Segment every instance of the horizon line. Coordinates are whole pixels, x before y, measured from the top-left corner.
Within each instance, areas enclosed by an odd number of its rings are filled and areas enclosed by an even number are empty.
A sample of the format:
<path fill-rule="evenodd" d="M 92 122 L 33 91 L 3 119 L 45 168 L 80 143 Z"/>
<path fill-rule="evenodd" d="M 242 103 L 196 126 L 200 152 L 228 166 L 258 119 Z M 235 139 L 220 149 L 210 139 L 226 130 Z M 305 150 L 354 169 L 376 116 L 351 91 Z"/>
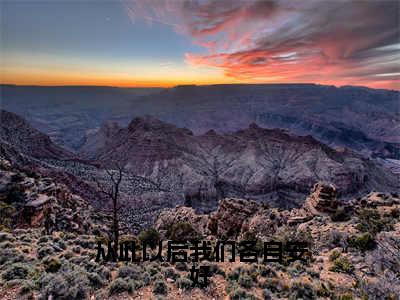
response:
<path fill-rule="evenodd" d="M 383 90 L 400 92 L 400 89 L 378 88 L 360 85 L 353 85 L 349 84 L 345 85 L 323 84 L 310 82 L 306 83 L 299 83 L 293 82 L 291 83 L 226 83 L 204 84 L 183 84 L 168 86 L 143 86 L 139 85 L 135 86 L 124 86 L 102 85 L 90 85 L 92 84 L 80 85 L 69 84 L 61 85 L 51 85 L 29 84 L 1 83 L 0 82 L 0 86 L 5 86 L 28 87 L 55 87 L 53 88 L 62 87 L 80 87 L 105 88 L 128 89 L 170 89 L 182 87 L 189 87 L 193 86 L 197 87 L 216 86 L 233 86 L 246 85 L 250 86 L 261 85 L 271 85 L 269 86 L 278 85 L 306 85 L 323 86 L 339 88 L 348 87 L 366 88 L 376 90 Z"/>

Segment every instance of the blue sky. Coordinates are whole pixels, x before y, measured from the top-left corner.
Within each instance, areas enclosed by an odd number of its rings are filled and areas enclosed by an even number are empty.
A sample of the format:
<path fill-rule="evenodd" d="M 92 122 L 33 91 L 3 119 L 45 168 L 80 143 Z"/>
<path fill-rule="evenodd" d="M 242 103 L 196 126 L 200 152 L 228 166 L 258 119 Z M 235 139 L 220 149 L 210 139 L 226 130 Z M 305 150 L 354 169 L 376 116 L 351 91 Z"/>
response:
<path fill-rule="evenodd" d="M 189 38 L 175 33 L 173 28 L 157 23 L 148 24 L 139 18 L 134 24 L 129 18 L 120 2 L 98 1 L 95 5 L 90 1 L 75 2 L 57 1 L 34 1 L 30 2 L 5 2 L 2 6 L 3 12 L 2 19 L 2 34 L 3 50 L 9 52 L 13 51 L 31 53 L 37 52 L 51 54 L 85 56 L 107 58 L 149 59 L 181 61 L 185 52 L 201 52 L 201 48 L 193 45 Z"/>
<path fill-rule="evenodd" d="M 171 74 L 171 81 L 167 81 L 167 85 L 184 82 L 185 73 L 191 79 L 205 72 L 198 68 L 193 68 L 186 63 L 184 58 L 186 52 L 197 53 L 205 52 L 203 48 L 194 44 L 190 37 L 176 33 L 173 27 L 157 22 L 150 23 L 139 18 L 134 21 L 129 17 L 123 4 L 118 1 L 25 1 L 15 2 L 7 1 L 2 3 L 2 24 L 1 28 L 3 77 L 11 83 L 17 83 L 22 80 L 22 83 L 47 84 L 79 84 L 82 80 L 83 84 L 140 85 L 162 85 L 166 75 Z M 205 71 L 211 75 L 216 72 Z"/>

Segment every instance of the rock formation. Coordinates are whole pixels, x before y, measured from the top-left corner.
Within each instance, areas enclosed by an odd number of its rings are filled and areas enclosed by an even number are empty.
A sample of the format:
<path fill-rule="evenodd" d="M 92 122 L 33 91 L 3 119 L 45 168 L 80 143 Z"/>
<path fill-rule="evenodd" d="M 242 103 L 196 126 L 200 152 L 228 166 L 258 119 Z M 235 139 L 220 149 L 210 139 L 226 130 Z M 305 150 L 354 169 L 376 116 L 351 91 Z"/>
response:
<path fill-rule="evenodd" d="M 0 202 L 13 210 L 9 215 L 2 215 L 2 218 L 9 218 L 9 225 L 12 227 L 22 227 L 26 228 L 35 227 L 45 228 L 48 232 L 55 231 L 62 231 L 66 232 L 71 231 L 84 233 L 89 231 L 96 227 L 96 223 L 98 223 L 103 232 L 107 232 L 107 225 L 110 219 L 105 214 L 103 219 L 96 221 L 92 218 L 96 213 L 86 200 L 77 195 L 72 193 L 66 185 L 57 183 L 51 178 L 42 177 L 34 173 L 28 174 L 12 166 L 9 161 L 2 159 L 0 163 Z"/>
<path fill-rule="evenodd" d="M 303 208 L 311 213 L 316 214 L 321 213 L 333 213 L 338 207 L 336 187 L 331 184 L 321 182 L 317 182 L 314 186 L 309 197 L 306 200 L 303 206 Z"/>
<path fill-rule="evenodd" d="M 218 208 L 216 212 L 210 215 L 209 226 L 210 232 L 219 237 L 228 238 L 236 237 L 240 234 L 243 224 L 247 220 L 256 213 L 259 207 L 255 201 L 248 201 L 240 199 L 224 199 L 219 202 Z"/>
<path fill-rule="evenodd" d="M 191 208 L 183 206 L 176 206 L 178 207 L 163 210 L 158 217 L 154 225 L 155 228 L 165 237 L 166 233 L 174 224 L 181 223 L 188 223 L 198 232 L 203 235 L 207 235 L 208 233 L 207 223 L 208 217 L 207 215 L 199 215 Z"/>
<path fill-rule="evenodd" d="M 174 126 L 150 117 L 135 118 L 129 125 L 103 141 L 96 156 L 96 162 L 104 168 L 111 167 L 114 160 L 124 163 L 132 172 L 158 180 L 165 181 L 167 185 L 173 185 L 182 178 L 184 197 L 190 201 L 192 206 L 203 211 L 212 211 L 217 205 L 219 199 L 230 197 L 249 198 L 266 202 L 271 205 L 285 208 L 299 206 L 311 187 L 320 180 L 333 183 L 341 195 L 351 195 L 376 189 L 383 191 L 393 191 L 398 184 L 396 176 L 375 162 L 348 151 L 337 151 L 319 142 L 310 136 L 296 136 L 279 129 L 263 129 L 254 124 L 247 128 L 233 133 L 221 134 L 212 131 L 198 137 L 187 129 Z"/>
<path fill-rule="evenodd" d="M 38 129 L 47 134 L 57 143 L 76 150 L 80 148 L 88 150 L 81 141 L 92 143 L 92 132 L 97 129 L 107 120 L 117 121 L 120 125 L 129 123 L 132 118 L 148 114 L 167 122 L 190 129 L 196 134 L 202 134 L 213 128 L 216 132 L 230 132 L 244 128 L 253 122 L 268 128 L 285 128 L 299 135 L 311 135 L 326 144 L 336 147 L 344 147 L 370 155 L 399 159 L 400 146 L 398 106 L 399 92 L 361 87 L 340 87 L 309 84 L 269 84 L 251 85 L 236 84 L 232 85 L 184 86 L 166 89 L 87 87 L 42 87 L 2 85 L 2 107 L 23 116 Z M 86 134 L 90 137 L 84 140 Z"/>
<path fill-rule="evenodd" d="M 171 207 L 185 203 L 199 211 L 208 212 L 215 210 L 218 205 L 218 201 L 224 198 L 246 198 L 267 203 L 273 207 L 289 208 L 301 206 L 310 188 L 318 181 L 330 182 L 336 186 L 336 192 L 348 198 L 372 190 L 379 190 L 383 192 L 395 192 L 399 184 L 396 176 L 377 163 L 348 151 L 337 151 L 319 142 L 310 136 L 296 136 L 283 130 L 275 129 L 264 129 L 254 124 L 245 129 L 232 133 L 220 134 L 214 131 L 196 137 L 190 130 L 166 123 L 151 117 L 136 118 L 125 128 L 120 128 L 114 124 L 109 124 L 103 128 L 101 138 L 91 146 L 98 149 L 95 162 L 83 161 L 52 143 L 48 137 L 34 129 L 24 120 L 13 114 L 2 111 L 1 116 L 8 123 L 2 123 L 0 129 L 0 152 L 3 157 L 39 171 L 45 177 L 57 178 L 58 182 L 65 183 L 72 192 L 90 201 L 93 206 L 106 207 L 108 202 L 98 192 L 93 181 L 107 181 L 105 169 L 112 169 L 115 162 L 125 164 L 128 174 L 121 187 L 124 204 L 132 208 L 124 219 L 138 223 L 135 227 L 152 223 L 160 208 Z M 305 213 L 291 216 L 291 222 L 296 223 L 315 214 L 333 212 L 337 204 L 330 198 L 335 192 L 326 185 L 317 185 L 313 194 L 306 202 Z M 157 210 L 148 203 L 157 203 Z M 38 202 L 45 202 L 49 200 L 41 198 Z"/>
<path fill-rule="evenodd" d="M 70 159 L 76 157 L 75 155 L 53 143 L 48 136 L 35 129 L 27 122 L 22 118 L 12 113 L 0 109 L 0 144 L 8 143 L 17 150 L 20 154 L 24 154 L 33 157 L 41 159 L 47 158 L 48 159 L 54 158 L 59 159 Z"/>

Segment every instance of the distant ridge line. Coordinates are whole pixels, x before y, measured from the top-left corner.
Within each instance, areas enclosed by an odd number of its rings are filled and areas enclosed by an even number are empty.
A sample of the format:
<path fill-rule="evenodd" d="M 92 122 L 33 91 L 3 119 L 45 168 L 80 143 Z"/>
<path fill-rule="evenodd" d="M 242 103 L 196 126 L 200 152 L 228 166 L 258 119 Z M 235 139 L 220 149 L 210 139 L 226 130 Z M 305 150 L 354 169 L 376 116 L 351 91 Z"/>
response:
<path fill-rule="evenodd" d="M 178 85 L 170 87 L 154 86 L 124 86 L 120 87 L 118 86 L 96 85 L 22 85 L 16 84 L 0 83 L 0 87 L 10 87 L 33 88 L 84 88 L 93 89 L 97 88 L 112 89 L 119 89 L 123 90 L 134 89 L 152 89 L 167 90 L 180 89 L 200 87 L 244 87 L 248 86 L 261 87 L 307 87 L 305 86 L 314 87 L 322 87 L 339 88 L 337 89 L 346 88 L 356 88 L 374 90 L 380 90 L 400 92 L 400 90 L 392 89 L 375 88 L 366 86 L 358 85 L 346 85 L 340 86 L 330 85 L 315 83 L 232 83 L 210 84 L 188 84 Z"/>

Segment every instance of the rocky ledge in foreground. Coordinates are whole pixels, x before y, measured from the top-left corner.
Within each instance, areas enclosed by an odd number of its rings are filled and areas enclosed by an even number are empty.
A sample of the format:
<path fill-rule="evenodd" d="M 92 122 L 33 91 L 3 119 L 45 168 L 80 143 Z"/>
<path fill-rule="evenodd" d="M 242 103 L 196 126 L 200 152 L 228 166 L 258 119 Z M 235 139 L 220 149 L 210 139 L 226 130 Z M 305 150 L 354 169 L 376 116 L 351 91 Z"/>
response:
<path fill-rule="evenodd" d="M 352 223 L 349 221 L 356 217 L 364 210 L 378 210 L 382 213 L 397 209 L 400 205 L 399 195 L 395 193 L 386 193 L 372 192 L 365 196 L 348 201 L 342 201 L 337 199 L 335 186 L 319 181 L 313 188 L 301 207 L 288 210 L 277 208 L 271 208 L 265 204 L 260 204 L 255 201 L 232 198 L 227 198 L 220 201 L 217 210 L 210 214 L 197 214 L 193 208 L 182 206 L 163 210 L 155 223 L 155 228 L 164 234 L 173 224 L 181 222 L 188 222 L 200 235 L 222 238 L 237 238 L 252 230 L 258 237 L 267 237 L 273 235 L 280 227 L 300 225 L 305 228 L 317 222 L 330 223 L 343 222 Z"/>
<path fill-rule="evenodd" d="M 216 212 L 209 214 L 197 214 L 192 208 L 180 206 L 162 211 L 154 226 L 165 239 L 182 235 L 188 238 L 201 237 L 205 239 L 256 240 L 258 245 L 266 241 L 280 241 L 284 244 L 289 240 L 306 241 L 313 256 L 308 263 L 292 263 L 283 267 L 278 267 L 280 279 L 273 281 L 278 285 L 274 287 L 267 285 L 273 299 L 287 298 L 292 299 L 313 299 L 317 297 L 335 299 L 398 299 L 400 278 L 400 218 L 400 200 L 398 194 L 373 192 L 350 201 L 342 201 L 337 198 L 336 188 L 330 184 L 317 182 L 301 208 L 289 210 L 278 209 L 258 204 L 254 201 L 239 199 L 225 199 L 220 201 Z M 291 290 L 299 281 L 306 285 L 300 294 Z M 251 285 L 245 291 L 256 297 L 262 294 Z M 255 276 L 254 285 L 265 287 L 262 278 Z M 231 299 L 239 299 L 234 292 L 230 294 Z M 228 278 L 226 284 L 234 284 Z M 243 278 L 247 272 L 242 270 Z M 238 289 L 243 288 L 239 282 Z M 289 291 L 285 291 L 285 283 Z"/>
<path fill-rule="evenodd" d="M 398 195 L 373 192 L 363 197 L 345 203 L 336 198 L 335 187 L 322 183 L 315 185 L 310 195 L 301 208 L 290 210 L 271 208 L 244 199 L 225 199 L 220 201 L 217 210 L 210 214 L 197 214 L 192 208 L 181 206 L 171 209 L 163 209 L 152 229 L 146 230 L 137 236 L 122 236 L 122 239 L 133 239 L 141 241 L 157 241 L 161 239 L 187 239 L 194 238 L 214 241 L 225 237 L 238 242 L 245 240 L 257 240 L 256 251 L 262 241 L 280 241 L 284 243 L 291 240 L 306 241 L 310 250 L 304 262 L 263 263 L 261 259 L 254 263 L 240 263 L 238 256 L 235 262 L 205 262 L 212 270 L 208 288 L 193 287 L 190 278 L 191 263 L 150 262 L 128 263 L 96 263 L 96 240 L 103 237 L 92 231 L 83 233 L 71 227 L 67 233 L 57 229 L 49 235 L 44 235 L 40 227 L 20 229 L 16 228 L 7 233 L 0 233 L 0 295 L 5 299 L 161 299 L 169 298 L 176 299 L 306 299 L 398 299 L 400 263 L 399 255 L 400 235 L 400 201 Z M 165 246 L 162 253 L 168 252 Z"/>
<path fill-rule="evenodd" d="M 109 219 L 108 215 L 95 211 L 87 201 L 78 195 L 74 193 L 64 184 L 56 181 L 50 177 L 44 177 L 43 175 L 32 170 L 20 170 L 6 159 L 0 158 L 0 230 L 9 230 L 12 228 L 42 228 L 47 232 L 57 231 L 70 232 L 74 232 L 78 234 L 82 234 L 86 232 L 100 232 L 104 233 L 108 232 L 107 224 L 109 224 Z"/>

